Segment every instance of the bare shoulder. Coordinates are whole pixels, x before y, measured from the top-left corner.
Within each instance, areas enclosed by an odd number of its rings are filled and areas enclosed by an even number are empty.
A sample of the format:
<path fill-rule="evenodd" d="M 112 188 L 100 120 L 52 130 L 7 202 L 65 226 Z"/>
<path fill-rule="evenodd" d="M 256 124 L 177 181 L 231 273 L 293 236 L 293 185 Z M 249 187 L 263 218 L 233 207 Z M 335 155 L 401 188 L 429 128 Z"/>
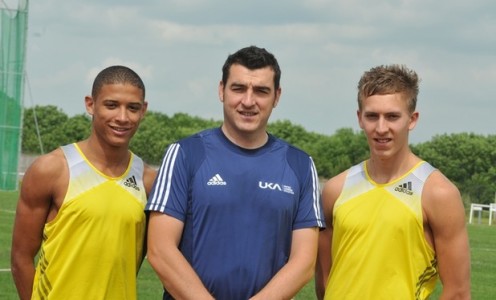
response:
<path fill-rule="evenodd" d="M 146 164 L 145 163 L 144 168 L 143 180 L 145 187 L 145 188 L 147 195 L 149 195 L 151 191 L 153 184 L 157 175 L 157 170 L 154 168 Z"/>
<path fill-rule="evenodd" d="M 459 191 L 455 184 L 450 181 L 443 173 L 438 170 L 436 170 L 429 176 L 425 184 L 422 197 L 423 201 L 423 204 L 430 206 L 431 205 L 446 205 L 452 202 L 458 202 L 462 199 Z"/>
<path fill-rule="evenodd" d="M 61 149 L 60 148 L 39 157 L 29 166 L 22 180 L 21 187 L 21 198 L 28 201 L 39 199 L 56 199 L 65 195 L 68 179 L 68 169 L 65 157 Z"/>
<path fill-rule="evenodd" d="M 323 190 L 323 194 L 326 198 L 330 200 L 331 199 L 336 200 L 337 198 L 340 194 L 342 190 L 348 171 L 347 170 L 333 177 L 327 181 L 324 185 Z"/>
<path fill-rule="evenodd" d="M 432 224 L 442 220 L 464 219 L 464 208 L 460 193 L 455 184 L 450 181 L 447 177 L 438 170 L 435 170 L 428 178 L 424 186 L 424 189 L 422 193 L 422 207 L 428 219 L 428 223 L 432 225 Z"/>
<path fill-rule="evenodd" d="M 67 167 L 67 164 L 65 158 L 61 149 L 59 148 L 47 154 L 43 155 L 39 157 L 30 165 L 25 174 L 23 181 L 32 179 L 33 178 L 38 181 L 39 180 L 45 180 L 49 181 L 53 180 L 53 177 L 60 177 L 56 175 L 63 169 Z"/>
<path fill-rule="evenodd" d="M 324 209 L 326 216 L 331 216 L 334 204 L 337 199 L 341 193 L 343 188 L 344 184 L 348 171 L 347 170 L 333 177 L 326 182 L 323 187 L 322 194 L 322 198 Z"/>

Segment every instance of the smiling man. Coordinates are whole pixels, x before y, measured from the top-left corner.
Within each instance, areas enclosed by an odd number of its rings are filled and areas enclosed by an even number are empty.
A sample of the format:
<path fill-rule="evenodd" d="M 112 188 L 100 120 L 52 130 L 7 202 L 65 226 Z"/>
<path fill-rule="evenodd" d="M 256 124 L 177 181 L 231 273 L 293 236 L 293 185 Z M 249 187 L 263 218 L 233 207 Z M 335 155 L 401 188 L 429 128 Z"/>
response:
<path fill-rule="evenodd" d="M 325 184 L 322 195 L 327 227 L 320 235 L 316 279 L 316 292 L 319 299 L 427 299 L 434 289 L 439 275 L 443 286 L 441 299 L 470 299 L 470 259 L 464 209 L 458 189 L 438 170 L 412 153 L 409 147 L 408 136 L 418 121 L 419 113 L 415 110 L 418 92 L 418 77 L 415 72 L 399 65 L 377 67 L 365 72 L 358 84 L 358 122 L 368 140 L 370 158 L 331 179 Z"/>
<path fill-rule="evenodd" d="M 315 264 L 319 228 L 324 226 L 321 210 L 317 174 L 313 161 L 306 153 L 267 133 L 267 123 L 273 109 L 279 102 L 281 93 L 280 82 L 281 71 L 275 57 L 264 49 L 252 46 L 240 50 L 229 56 L 223 67 L 223 76 L 219 86 L 219 98 L 223 105 L 224 121 L 221 127 L 204 131 L 170 145 L 166 152 L 147 206 L 150 216 L 148 236 L 148 259 L 164 285 L 164 299 L 290 299 L 312 278 Z"/>
<path fill-rule="evenodd" d="M 23 179 L 14 225 L 12 247 L 12 272 L 20 299 L 137 299 L 136 276 L 144 256 L 144 244 L 146 221 L 144 210 L 148 193 L 157 173 L 129 150 L 129 144 L 147 109 L 144 83 L 134 71 L 124 66 L 111 66 L 101 71 L 94 80 L 91 96 L 85 96 L 86 112 L 93 117 L 91 135 L 85 140 L 64 146 L 38 158 L 29 168 Z M 39 251 L 38 265 L 35 270 L 34 261 Z"/>

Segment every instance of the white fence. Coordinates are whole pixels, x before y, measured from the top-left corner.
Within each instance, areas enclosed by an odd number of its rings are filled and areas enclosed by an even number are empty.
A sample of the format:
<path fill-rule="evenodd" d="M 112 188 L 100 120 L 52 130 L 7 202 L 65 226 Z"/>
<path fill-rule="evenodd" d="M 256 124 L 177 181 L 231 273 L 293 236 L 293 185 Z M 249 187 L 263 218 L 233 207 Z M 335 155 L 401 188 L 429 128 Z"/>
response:
<path fill-rule="evenodd" d="M 470 210 L 469 223 L 471 224 L 473 221 L 473 216 L 476 212 L 478 216 L 478 221 L 479 225 L 481 223 L 482 215 L 483 211 L 488 211 L 489 215 L 489 217 L 488 224 L 491 225 L 495 214 L 496 212 L 496 203 L 486 204 L 478 204 L 472 203 L 471 206 Z"/>

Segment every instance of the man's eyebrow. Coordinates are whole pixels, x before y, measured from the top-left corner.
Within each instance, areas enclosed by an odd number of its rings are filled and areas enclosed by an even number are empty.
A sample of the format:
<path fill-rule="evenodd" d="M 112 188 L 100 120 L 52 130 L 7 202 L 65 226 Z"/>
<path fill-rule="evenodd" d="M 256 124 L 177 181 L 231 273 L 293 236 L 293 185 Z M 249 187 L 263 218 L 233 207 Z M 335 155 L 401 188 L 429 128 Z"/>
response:
<path fill-rule="evenodd" d="M 269 86 L 265 85 L 252 85 L 253 89 L 258 91 L 269 92 L 273 89 Z M 248 86 L 247 84 L 236 82 L 234 82 L 229 85 L 230 88 L 247 88 Z"/>
<path fill-rule="evenodd" d="M 255 91 L 256 90 L 262 92 L 266 92 L 268 93 L 272 91 L 272 88 L 267 86 L 255 86 L 253 87 Z"/>

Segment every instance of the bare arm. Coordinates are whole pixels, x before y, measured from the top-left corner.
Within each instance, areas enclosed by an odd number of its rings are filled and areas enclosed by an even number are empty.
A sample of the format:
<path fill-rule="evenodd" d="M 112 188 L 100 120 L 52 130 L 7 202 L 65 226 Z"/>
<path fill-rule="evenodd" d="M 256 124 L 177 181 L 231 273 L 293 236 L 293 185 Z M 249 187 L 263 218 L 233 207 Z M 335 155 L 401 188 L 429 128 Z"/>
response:
<path fill-rule="evenodd" d="M 320 300 L 324 298 L 325 290 L 327 281 L 332 263 L 331 256 L 332 226 L 326 220 L 326 229 L 320 232 L 319 236 L 319 240 L 317 262 L 315 276 L 315 290 L 317 299 Z"/>
<path fill-rule="evenodd" d="M 346 173 L 342 173 L 326 182 L 322 192 L 322 200 L 326 223 L 326 229 L 320 232 L 319 239 L 317 260 L 315 276 L 315 288 L 317 299 L 322 300 L 324 297 L 326 285 L 332 264 L 331 255 L 332 248 L 333 218 L 333 210 L 334 204 L 340 194 L 346 177 Z"/>
<path fill-rule="evenodd" d="M 41 157 L 34 162 L 27 171 L 23 179 L 19 198 L 17 206 L 13 231 L 11 257 L 11 265 L 13 278 L 20 298 L 22 300 L 31 298 L 35 270 L 34 261 L 35 257 L 38 252 L 41 245 L 44 225 L 49 219 L 54 217 L 58 208 L 53 201 L 59 194 L 65 193 L 65 190 L 59 190 L 60 182 L 60 175 L 64 173 L 65 161 L 58 150 Z"/>
<path fill-rule="evenodd" d="M 157 175 L 157 170 L 145 164 L 144 168 L 143 179 L 143 183 L 145 188 L 147 199 L 150 194 L 156 177 Z M 143 261 L 147 255 L 147 242 L 148 244 L 147 237 L 148 227 L 149 221 L 149 217 L 147 212 L 145 212 L 146 216 L 146 225 L 145 236 L 143 242 L 143 250 L 141 259 L 139 267 L 137 271 L 139 272 L 140 269 Z"/>
<path fill-rule="evenodd" d="M 290 257 L 286 265 L 282 268 L 275 275 L 262 290 L 250 299 L 290 299 L 312 278 L 314 270 L 317 250 L 318 236 L 318 228 L 314 227 L 295 230 L 293 231 Z"/>
<path fill-rule="evenodd" d="M 175 299 L 213 299 L 191 266 L 179 250 L 178 247 L 183 230 L 184 224 L 180 221 L 168 215 L 157 212 L 151 212 L 150 216 L 148 232 L 148 260 L 166 289 Z"/>
<path fill-rule="evenodd" d="M 157 170 L 145 164 L 143 177 L 143 181 L 145 188 L 147 197 L 149 196 L 154 182 L 157 175 Z"/>
<path fill-rule="evenodd" d="M 446 177 L 439 172 L 435 172 L 429 178 L 424 188 L 422 204 L 427 218 L 427 225 L 432 234 L 432 238 L 436 253 L 440 277 L 443 287 L 442 293 L 440 299 L 470 299 L 470 254 L 468 238 L 466 226 L 464 209 L 459 191 Z"/>

